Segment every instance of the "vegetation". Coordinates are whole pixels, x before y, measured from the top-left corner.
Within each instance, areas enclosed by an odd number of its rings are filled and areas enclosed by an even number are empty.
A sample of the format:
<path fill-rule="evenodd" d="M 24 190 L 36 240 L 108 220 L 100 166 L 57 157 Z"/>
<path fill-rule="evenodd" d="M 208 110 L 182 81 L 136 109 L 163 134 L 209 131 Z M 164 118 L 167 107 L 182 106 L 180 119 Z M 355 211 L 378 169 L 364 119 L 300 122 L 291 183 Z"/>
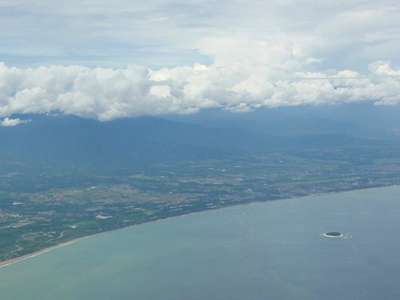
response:
<path fill-rule="evenodd" d="M 80 237 L 124 227 L 189 213 L 257 201 L 265 201 L 396 184 L 400 183 L 400 164 L 396 159 L 390 164 L 387 157 L 385 164 L 372 162 L 364 163 L 354 160 L 348 149 L 334 156 L 326 154 L 326 158 L 319 157 L 311 159 L 309 155 L 294 156 L 289 154 L 269 152 L 262 155 L 217 159 L 161 163 L 150 165 L 141 172 L 135 172 L 125 175 L 93 175 L 90 180 L 84 175 L 80 178 L 78 173 L 72 182 L 72 174 L 58 175 L 50 173 L 36 175 L 28 173 L 24 174 L 16 172 L 3 174 L 1 183 L 2 189 L 0 196 L 0 259 L 5 260 L 13 258 Z"/>
<path fill-rule="evenodd" d="M 400 178 L 399 140 L 385 134 L 377 136 L 369 136 L 370 130 L 364 130 L 361 138 L 344 134 L 352 126 L 338 126 L 336 131 L 332 133 L 332 122 L 325 128 L 318 122 L 319 134 L 304 134 L 304 123 L 298 122 L 279 135 L 272 135 L 257 123 L 257 130 L 250 130 L 245 126 L 227 126 L 223 124 L 217 128 L 151 118 L 139 118 L 102 123 L 69 116 L 28 116 L 33 121 L 13 128 L 0 128 L 0 262 L 80 237 L 133 225 L 190 213 L 258 201 L 265 201 L 399 184 Z"/>
<path fill-rule="evenodd" d="M 335 232 L 331 232 L 325 233 L 325 236 L 332 237 L 339 237 L 343 235 L 339 232 L 333 231 Z"/>

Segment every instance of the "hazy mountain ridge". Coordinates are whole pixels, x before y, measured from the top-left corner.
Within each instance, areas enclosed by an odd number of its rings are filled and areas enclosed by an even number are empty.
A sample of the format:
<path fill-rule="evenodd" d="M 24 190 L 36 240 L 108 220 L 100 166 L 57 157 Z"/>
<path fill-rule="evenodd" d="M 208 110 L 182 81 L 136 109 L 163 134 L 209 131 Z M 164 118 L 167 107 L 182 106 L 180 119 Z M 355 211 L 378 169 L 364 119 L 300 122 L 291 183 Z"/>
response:
<path fill-rule="evenodd" d="M 303 106 L 268 108 L 261 108 L 251 112 L 243 113 L 233 113 L 216 109 L 212 109 L 201 111 L 195 115 L 179 115 L 167 116 L 168 119 L 194 123 L 212 127 L 238 127 L 268 133 L 274 135 L 281 135 L 285 136 L 292 135 L 319 134 L 342 134 L 354 137 L 364 137 L 368 138 L 375 137 L 389 137 L 393 138 L 400 129 L 400 105 L 386 106 L 377 106 L 369 104 L 356 103 L 356 104 L 337 105 Z"/>
<path fill-rule="evenodd" d="M 400 127 L 400 121 L 395 117 L 400 109 L 396 106 L 392 108 L 357 105 L 350 106 L 308 107 L 296 107 L 262 110 L 242 114 L 213 110 L 205 111 L 195 115 L 183 116 L 141 117 L 102 122 L 70 115 L 27 115 L 13 116 L 32 121 L 13 127 L 0 127 L 0 159 L 4 162 L 19 162 L 80 170 L 88 169 L 107 173 L 109 170 L 134 169 L 158 162 L 221 158 L 249 153 L 253 154 L 267 150 L 291 149 L 295 151 L 305 148 L 322 148 L 354 146 L 368 144 L 392 143 L 397 140 L 393 128 Z M 367 119 L 360 117 L 358 113 L 361 109 Z"/>

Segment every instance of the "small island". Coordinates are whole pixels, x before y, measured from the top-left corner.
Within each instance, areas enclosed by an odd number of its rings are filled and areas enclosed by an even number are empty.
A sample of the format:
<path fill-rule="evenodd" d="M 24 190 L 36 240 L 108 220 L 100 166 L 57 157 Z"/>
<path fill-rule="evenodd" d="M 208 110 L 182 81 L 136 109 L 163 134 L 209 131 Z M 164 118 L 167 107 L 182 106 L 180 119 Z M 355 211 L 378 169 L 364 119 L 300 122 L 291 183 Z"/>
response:
<path fill-rule="evenodd" d="M 339 232 L 335 231 L 331 232 L 324 233 L 325 238 L 326 237 L 335 238 L 339 238 L 343 237 L 343 234 Z"/>

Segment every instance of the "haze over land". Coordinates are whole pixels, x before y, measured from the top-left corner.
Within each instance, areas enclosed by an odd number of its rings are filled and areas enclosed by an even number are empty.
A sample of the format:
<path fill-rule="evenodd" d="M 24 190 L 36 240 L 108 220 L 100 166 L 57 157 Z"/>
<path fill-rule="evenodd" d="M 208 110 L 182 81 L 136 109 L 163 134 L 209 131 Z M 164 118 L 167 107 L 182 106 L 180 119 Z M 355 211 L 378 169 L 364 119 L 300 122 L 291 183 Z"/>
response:
<path fill-rule="evenodd" d="M 106 122 L 69 115 L 12 115 L 13 120 L 20 120 L 20 125 L 0 127 L 0 253 L 0 260 L 10 259 L 80 237 L 128 226 L 184 214 L 244 203 L 272 200 L 400 184 L 400 163 L 398 155 L 400 150 L 398 106 L 376 106 L 364 104 L 349 105 L 266 108 L 240 114 L 234 114 L 216 109 L 203 111 L 194 115 L 169 115 L 164 119 L 156 117 L 142 117 L 118 119 Z"/>
<path fill-rule="evenodd" d="M 396 1 L 337 1 L 333 2 L 305 1 L 193 1 L 153 0 L 138 4 L 126 0 L 106 1 L 70 1 L 66 3 L 50 1 L 0 1 L 0 101 L 0 260 L 10 259 L 79 237 L 192 212 L 245 203 L 398 184 L 400 180 L 399 142 L 400 68 L 398 57 L 400 42 L 400 7 Z"/>

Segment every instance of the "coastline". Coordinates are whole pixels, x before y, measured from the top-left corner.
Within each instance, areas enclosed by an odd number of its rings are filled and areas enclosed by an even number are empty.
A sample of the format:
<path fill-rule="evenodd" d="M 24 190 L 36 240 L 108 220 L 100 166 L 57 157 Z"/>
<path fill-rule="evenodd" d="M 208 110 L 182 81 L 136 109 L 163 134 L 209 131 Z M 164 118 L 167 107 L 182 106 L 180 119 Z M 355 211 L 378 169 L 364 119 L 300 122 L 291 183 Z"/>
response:
<path fill-rule="evenodd" d="M 1 262 L 0 263 L 0 268 L 2 268 L 8 266 L 17 262 L 32 258 L 60 247 L 66 246 L 70 244 L 74 243 L 79 240 L 86 238 L 91 236 L 87 236 L 85 237 L 79 238 L 62 243 L 53 246 L 28 254 L 15 258 Z"/>
<path fill-rule="evenodd" d="M 18 262 L 31 258 L 35 257 L 58 248 L 64 247 L 79 241 L 100 235 L 111 233 L 116 231 L 157 222 L 164 221 L 169 219 L 187 216 L 193 214 L 208 212 L 216 210 L 225 209 L 236 206 L 246 205 L 250 205 L 256 203 L 263 203 L 271 201 L 291 200 L 296 199 L 300 199 L 308 197 L 317 197 L 330 195 L 337 194 L 342 194 L 357 191 L 392 187 L 400 185 L 390 185 L 388 186 L 384 186 L 358 189 L 325 193 L 317 194 L 313 194 L 299 197 L 295 197 L 279 199 L 264 201 L 256 201 L 243 204 L 244 203 L 231 205 L 214 209 L 205 210 L 192 212 L 180 215 L 163 218 L 155 220 L 132 225 L 111 230 L 101 232 L 77 238 L 49 247 L 44 248 L 35 252 L 30 253 L 22 256 L 0 262 L 0 269 Z M 325 237 L 334 238 L 347 238 L 350 237 L 344 234 L 338 237 L 321 234 Z"/>
<path fill-rule="evenodd" d="M 178 216 L 170 217 L 142 223 L 128 226 L 106 231 L 101 232 L 69 240 L 70 241 L 63 242 L 50 247 L 47 247 L 37 251 L 18 257 L 0 262 L 0 269 L 2 268 L 21 261 L 38 256 L 45 253 L 62 247 L 67 246 L 76 242 L 93 237 L 121 230 L 138 226 L 157 222 L 174 218 L 191 214 L 204 212 L 203 211 L 199 211 Z"/>

